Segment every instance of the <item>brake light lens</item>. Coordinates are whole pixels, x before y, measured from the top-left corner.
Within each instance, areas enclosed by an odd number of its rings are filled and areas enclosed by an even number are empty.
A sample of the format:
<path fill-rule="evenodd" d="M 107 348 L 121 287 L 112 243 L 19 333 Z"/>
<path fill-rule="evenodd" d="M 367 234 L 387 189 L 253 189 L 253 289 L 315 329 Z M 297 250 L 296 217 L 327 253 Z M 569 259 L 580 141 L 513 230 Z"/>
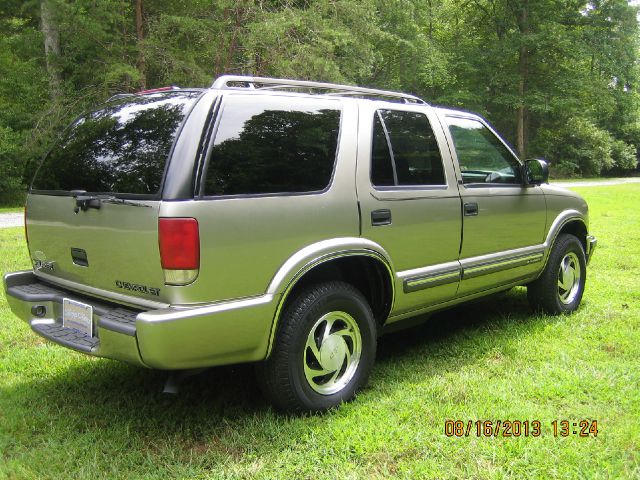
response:
<path fill-rule="evenodd" d="M 160 258 L 165 277 L 165 283 L 169 285 L 185 285 L 194 281 L 198 274 L 200 259 L 199 225 L 195 218 L 160 218 L 158 222 Z"/>

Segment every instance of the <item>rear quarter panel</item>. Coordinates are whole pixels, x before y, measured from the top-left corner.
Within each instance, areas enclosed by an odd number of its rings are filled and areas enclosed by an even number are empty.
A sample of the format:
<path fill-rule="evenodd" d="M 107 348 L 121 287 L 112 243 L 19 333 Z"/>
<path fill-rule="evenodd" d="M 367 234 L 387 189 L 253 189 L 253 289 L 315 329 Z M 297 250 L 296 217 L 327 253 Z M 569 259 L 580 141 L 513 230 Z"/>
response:
<path fill-rule="evenodd" d="M 338 153 L 331 185 L 325 192 L 316 194 L 244 196 L 172 202 L 161 202 L 160 217 L 195 217 L 199 223 L 201 252 L 199 277 L 191 284 L 183 287 L 164 287 L 171 291 L 172 303 L 182 304 L 205 303 L 255 296 L 264 294 L 277 271 L 294 254 L 308 245 L 331 238 L 359 236 L 359 216 L 355 187 L 355 166 L 358 113 L 355 101 L 345 100 L 343 104 Z"/>

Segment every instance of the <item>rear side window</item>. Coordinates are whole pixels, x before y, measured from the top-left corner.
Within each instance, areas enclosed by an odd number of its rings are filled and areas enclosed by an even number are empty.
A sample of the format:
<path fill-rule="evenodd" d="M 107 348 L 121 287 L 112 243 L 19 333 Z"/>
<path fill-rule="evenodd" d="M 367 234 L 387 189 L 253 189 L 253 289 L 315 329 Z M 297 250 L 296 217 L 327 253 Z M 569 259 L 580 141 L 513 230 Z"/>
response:
<path fill-rule="evenodd" d="M 371 181 L 374 186 L 403 186 L 442 185 L 446 184 L 442 160 L 436 139 L 427 117 L 423 113 L 391 110 L 378 110 L 374 118 L 371 175 Z"/>
<path fill-rule="evenodd" d="M 37 172 L 31 188 L 37 191 L 60 191 L 83 190 L 94 193 L 110 193 L 154 195 L 159 193 L 166 163 L 173 143 L 181 125 L 200 93 L 192 92 L 168 92 L 139 96 L 126 97 L 122 100 L 110 103 L 100 109 L 83 116 L 71 125 L 62 141 L 47 155 Z"/>
<path fill-rule="evenodd" d="M 331 180 L 335 161 L 341 113 L 339 109 L 339 102 L 334 101 L 298 98 L 282 98 L 230 96 L 226 99 L 210 156 L 204 183 L 204 195 L 211 196 L 223 195 L 293 193 L 321 191 L 328 187 Z"/>

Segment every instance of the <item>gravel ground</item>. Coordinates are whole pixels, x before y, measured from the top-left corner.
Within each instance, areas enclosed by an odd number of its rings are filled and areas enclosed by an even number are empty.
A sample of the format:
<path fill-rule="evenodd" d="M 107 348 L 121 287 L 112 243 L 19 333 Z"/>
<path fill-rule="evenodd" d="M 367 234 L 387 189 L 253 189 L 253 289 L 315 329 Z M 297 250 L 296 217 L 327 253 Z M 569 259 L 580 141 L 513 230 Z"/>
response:
<path fill-rule="evenodd" d="M 583 187 L 606 186 L 623 184 L 636 183 L 640 183 L 640 178 L 634 177 L 632 178 L 626 178 L 606 180 L 583 181 L 563 182 L 552 182 L 551 184 L 555 186 L 566 187 Z"/>
<path fill-rule="evenodd" d="M 0 214 L 0 228 L 14 227 L 23 226 L 24 224 L 24 218 L 23 213 L 7 213 L 3 214 Z"/>

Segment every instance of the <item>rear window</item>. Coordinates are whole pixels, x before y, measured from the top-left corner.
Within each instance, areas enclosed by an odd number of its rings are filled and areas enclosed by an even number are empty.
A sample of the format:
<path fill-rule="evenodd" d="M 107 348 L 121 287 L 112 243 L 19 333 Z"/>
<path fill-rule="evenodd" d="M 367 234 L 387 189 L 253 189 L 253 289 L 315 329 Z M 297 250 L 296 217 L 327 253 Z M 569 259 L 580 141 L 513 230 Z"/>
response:
<path fill-rule="evenodd" d="M 109 104 L 76 120 L 67 131 L 62 141 L 52 149 L 39 168 L 33 181 L 32 189 L 38 191 L 60 191 L 83 190 L 94 193 L 108 193 L 154 195 L 159 193 L 166 162 L 178 131 L 185 117 L 201 93 L 182 91 L 128 97 Z"/>
<path fill-rule="evenodd" d="M 325 190 L 330 183 L 335 162 L 340 120 L 339 102 L 334 101 L 298 98 L 281 98 L 232 96 L 226 100 L 212 149 L 204 183 L 204 194 L 208 196 L 231 195 L 248 195 L 313 192 Z"/>

